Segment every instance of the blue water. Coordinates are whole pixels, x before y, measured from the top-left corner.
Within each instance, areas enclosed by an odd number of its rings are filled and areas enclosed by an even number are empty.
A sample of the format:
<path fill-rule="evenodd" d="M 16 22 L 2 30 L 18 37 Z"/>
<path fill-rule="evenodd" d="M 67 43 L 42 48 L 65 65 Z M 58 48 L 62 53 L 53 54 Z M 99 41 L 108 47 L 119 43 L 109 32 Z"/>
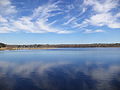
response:
<path fill-rule="evenodd" d="M 120 48 L 60 48 L 62 49 L 31 50 L 18 50 L 4 51 L 0 51 L 0 90 L 120 90 Z"/>

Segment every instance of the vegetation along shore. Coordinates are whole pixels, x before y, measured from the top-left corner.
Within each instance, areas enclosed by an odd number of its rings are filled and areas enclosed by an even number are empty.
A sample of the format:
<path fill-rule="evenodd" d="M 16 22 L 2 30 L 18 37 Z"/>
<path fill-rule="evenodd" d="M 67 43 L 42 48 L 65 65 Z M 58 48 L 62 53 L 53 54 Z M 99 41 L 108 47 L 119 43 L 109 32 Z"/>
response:
<path fill-rule="evenodd" d="M 28 49 L 47 49 L 62 48 L 82 48 L 97 47 L 120 47 L 120 43 L 115 43 L 105 44 L 101 43 L 91 44 L 52 44 L 54 45 L 48 44 L 40 44 L 26 45 L 10 45 L 2 43 L 0 43 L 0 50 L 13 50 Z"/>

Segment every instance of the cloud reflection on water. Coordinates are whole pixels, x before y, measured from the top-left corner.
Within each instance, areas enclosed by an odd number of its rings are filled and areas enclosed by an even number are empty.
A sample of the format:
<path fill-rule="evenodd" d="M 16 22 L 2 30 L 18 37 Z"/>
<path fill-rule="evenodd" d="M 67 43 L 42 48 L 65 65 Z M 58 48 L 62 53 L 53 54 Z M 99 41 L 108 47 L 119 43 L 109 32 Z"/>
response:
<path fill-rule="evenodd" d="M 104 62 L 97 61 L 95 62 L 85 61 L 82 63 L 75 63 L 64 61 L 53 62 L 45 63 L 47 62 L 34 61 L 23 63 L 12 62 L 6 61 L 0 61 L 0 84 L 4 86 L 0 86 L 0 90 L 119 90 L 120 86 L 118 86 L 114 83 L 116 82 L 120 82 L 119 76 L 120 74 L 120 68 L 119 63 L 113 63 L 107 64 Z M 7 83 L 8 88 L 4 88 L 6 85 Z M 1 81 L 2 82 L 4 83 L 1 84 Z"/>

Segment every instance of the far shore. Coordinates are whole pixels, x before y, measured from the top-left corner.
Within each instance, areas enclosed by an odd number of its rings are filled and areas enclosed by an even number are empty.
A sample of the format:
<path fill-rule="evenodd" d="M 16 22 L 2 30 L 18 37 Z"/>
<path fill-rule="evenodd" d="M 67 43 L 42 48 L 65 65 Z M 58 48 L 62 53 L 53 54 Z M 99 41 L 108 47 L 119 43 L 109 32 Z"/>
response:
<path fill-rule="evenodd" d="M 2 43 L 0 43 L 0 50 L 24 50 L 39 49 L 49 49 L 64 48 L 116 48 L 120 47 L 120 43 L 114 43 L 106 44 L 102 43 L 92 44 L 55 44 L 57 45 L 53 44 L 54 45 L 48 44 L 40 44 L 26 45 L 9 45 Z"/>
<path fill-rule="evenodd" d="M 56 49 L 54 48 L 0 48 L 0 51 L 5 50 L 27 50 L 40 49 Z"/>
<path fill-rule="evenodd" d="M 0 48 L 0 51 L 9 50 L 34 50 L 47 49 L 58 49 L 56 48 Z M 120 47 L 76 47 L 79 48 L 120 48 Z M 63 47 L 66 48 L 71 48 L 69 47 Z M 70 47 L 73 48 L 77 48 L 75 47 Z"/>

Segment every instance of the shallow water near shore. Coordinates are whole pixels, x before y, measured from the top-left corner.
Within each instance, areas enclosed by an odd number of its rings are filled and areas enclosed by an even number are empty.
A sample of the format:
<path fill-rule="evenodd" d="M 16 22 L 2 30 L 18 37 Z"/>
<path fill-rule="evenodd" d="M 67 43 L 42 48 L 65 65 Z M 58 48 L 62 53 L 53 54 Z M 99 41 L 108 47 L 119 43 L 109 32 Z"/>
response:
<path fill-rule="evenodd" d="M 0 90 L 120 90 L 120 48 L 62 48 L 60 49 L 56 49 L 26 50 L 18 50 L 4 51 L 0 51 Z"/>

